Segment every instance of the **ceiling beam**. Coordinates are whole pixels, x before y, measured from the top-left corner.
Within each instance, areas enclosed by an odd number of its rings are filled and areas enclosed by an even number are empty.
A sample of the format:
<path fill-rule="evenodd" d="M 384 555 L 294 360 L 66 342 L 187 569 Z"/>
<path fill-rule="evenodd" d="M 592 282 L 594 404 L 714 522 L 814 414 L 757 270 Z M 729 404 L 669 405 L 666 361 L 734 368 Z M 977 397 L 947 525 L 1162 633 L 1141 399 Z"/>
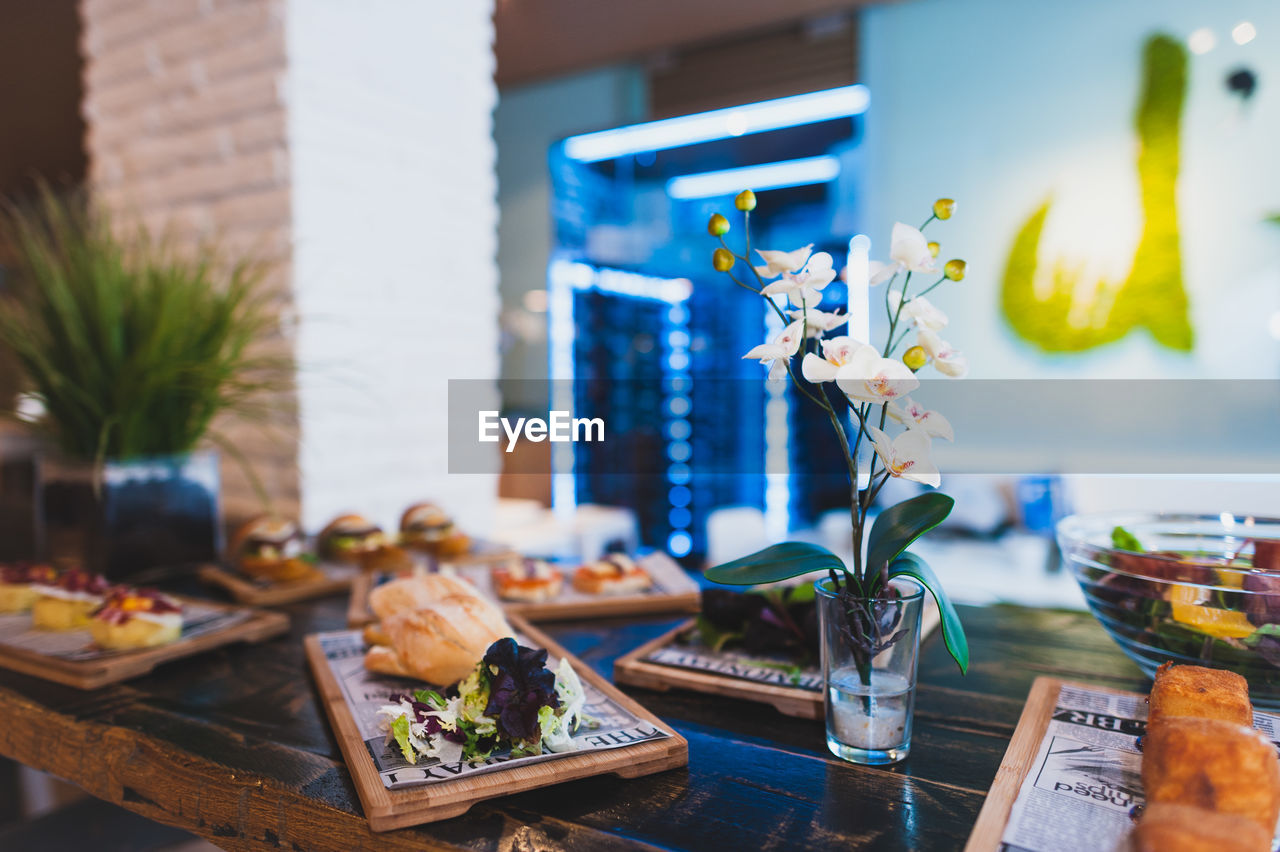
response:
<path fill-rule="evenodd" d="M 869 5 L 875 0 L 497 0 L 495 13 L 496 31 L 497 81 L 500 86 L 520 84 L 572 72 L 636 59 L 680 47 Z"/>

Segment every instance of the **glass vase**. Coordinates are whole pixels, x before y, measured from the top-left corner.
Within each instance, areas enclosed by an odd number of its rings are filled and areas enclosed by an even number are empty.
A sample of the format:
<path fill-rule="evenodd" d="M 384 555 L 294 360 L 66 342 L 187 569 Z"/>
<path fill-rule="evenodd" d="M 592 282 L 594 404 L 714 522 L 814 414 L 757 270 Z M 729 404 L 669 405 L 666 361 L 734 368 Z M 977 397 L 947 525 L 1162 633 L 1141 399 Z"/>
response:
<path fill-rule="evenodd" d="M 219 457 L 215 451 L 198 451 L 192 453 L 90 463 L 47 457 L 41 459 L 41 501 L 46 557 L 58 565 L 79 564 L 114 581 L 157 568 L 193 570 L 195 565 L 217 559 L 223 537 L 219 509 Z"/>
<path fill-rule="evenodd" d="M 925 588 L 909 578 L 894 578 L 883 595 L 873 600 L 833 590 L 830 578 L 815 584 L 821 631 L 821 652 L 825 692 L 826 736 L 829 750 L 839 758 L 859 764 L 880 765 L 895 763 L 907 757 L 910 750 L 918 652 Z"/>

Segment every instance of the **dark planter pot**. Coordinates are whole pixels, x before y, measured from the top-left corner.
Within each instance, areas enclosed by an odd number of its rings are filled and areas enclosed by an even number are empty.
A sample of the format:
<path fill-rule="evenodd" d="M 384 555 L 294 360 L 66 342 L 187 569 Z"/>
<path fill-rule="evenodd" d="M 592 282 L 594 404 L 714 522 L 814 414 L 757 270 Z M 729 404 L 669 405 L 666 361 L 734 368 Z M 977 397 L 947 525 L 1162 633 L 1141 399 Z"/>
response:
<path fill-rule="evenodd" d="M 189 454 L 108 461 L 99 466 L 44 458 L 41 463 L 41 502 L 45 548 L 49 558 L 57 562 L 77 562 L 114 580 L 124 579 L 143 571 L 161 567 L 193 566 L 216 559 L 222 543 L 219 503 L 219 460 L 216 452 L 204 451 Z"/>

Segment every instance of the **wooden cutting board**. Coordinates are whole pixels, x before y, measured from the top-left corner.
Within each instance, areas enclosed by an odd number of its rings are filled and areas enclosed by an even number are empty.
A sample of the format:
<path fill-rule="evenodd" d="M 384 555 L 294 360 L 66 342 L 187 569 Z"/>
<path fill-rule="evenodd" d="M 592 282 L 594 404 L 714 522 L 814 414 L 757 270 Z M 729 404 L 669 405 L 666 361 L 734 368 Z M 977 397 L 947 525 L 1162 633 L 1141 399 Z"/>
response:
<path fill-rule="evenodd" d="M 565 589 L 558 598 L 534 603 L 499 601 L 506 613 L 522 616 L 533 621 L 572 620 L 615 616 L 698 611 L 700 604 L 699 585 L 676 562 L 664 553 L 656 552 L 636 559 L 637 563 L 649 572 L 654 581 L 654 588 L 645 592 L 621 595 L 585 595 L 571 589 L 572 563 L 560 567 L 566 573 Z M 368 607 L 368 596 L 375 584 L 389 578 L 383 575 L 372 575 L 365 573 L 353 579 L 347 625 L 358 628 L 376 619 Z M 456 574 L 473 582 L 481 593 L 496 600 L 490 580 L 491 564 L 476 564 L 454 566 Z"/>
<path fill-rule="evenodd" d="M 805 719 L 823 719 L 825 714 L 824 696 L 820 684 L 816 689 L 786 684 L 787 677 L 779 671 L 777 682 L 767 683 L 745 677 L 681 665 L 674 665 L 650 659 L 655 653 L 674 645 L 678 636 L 695 625 L 695 620 L 689 620 L 621 657 L 614 664 L 614 678 L 617 683 L 664 691 L 674 688 L 723 696 L 772 705 L 782 714 Z M 922 613 L 921 642 L 940 626 L 938 608 L 930 601 Z M 821 669 L 805 673 L 811 682 L 815 676 L 821 684 Z"/>
<path fill-rule="evenodd" d="M 202 581 L 226 590 L 238 603 L 261 607 L 279 606 L 343 593 L 350 589 L 353 581 L 359 572 L 356 567 L 321 565 L 322 576 L 297 582 L 275 583 L 258 583 L 236 572 L 215 564 L 208 564 L 200 567 L 198 575 Z"/>
<path fill-rule="evenodd" d="M 554 657 L 567 658 L 582 680 L 589 683 L 638 718 L 668 733 L 667 737 L 603 751 L 576 752 L 543 762 L 513 765 L 480 774 L 395 791 L 385 786 L 326 656 L 319 635 L 308 636 L 305 641 L 307 657 L 331 725 L 352 777 L 370 827 L 378 832 L 445 819 L 462 814 L 477 802 L 567 781 L 605 774 L 633 778 L 687 765 L 689 748 L 684 738 L 523 619 L 512 617 L 511 626 L 526 640 L 546 649 Z"/>
<path fill-rule="evenodd" d="M 171 644 L 153 648 L 107 653 L 85 659 L 69 659 L 40 651 L 41 630 L 28 633 L 23 648 L 0 642 L 0 667 L 81 689 L 93 689 L 148 674 L 161 664 L 201 653 L 236 642 L 260 642 L 286 632 L 289 626 L 289 618 L 282 613 L 259 611 L 202 600 L 178 598 L 184 605 L 235 614 L 243 617 L 231 624 L 210 631 L 183 637 Z M 48 642 L 63 644 L 82 639 L 86 646 L 90 641 L 89 631 L 49 632 Z"/>

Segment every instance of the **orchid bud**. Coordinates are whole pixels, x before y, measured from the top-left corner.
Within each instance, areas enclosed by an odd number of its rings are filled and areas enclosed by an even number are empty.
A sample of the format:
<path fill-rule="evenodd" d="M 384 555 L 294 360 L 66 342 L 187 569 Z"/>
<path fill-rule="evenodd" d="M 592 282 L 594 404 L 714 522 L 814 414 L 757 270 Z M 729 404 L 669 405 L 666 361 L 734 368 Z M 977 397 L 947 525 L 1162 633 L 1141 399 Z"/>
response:
<path fill-rule="evenodd" d="M 746 212 L 756 209 L 756 198 L 754 193 L 750 190 L 744 190 L 737 195 L 734 202 L 736 209 Z"/>
<path fill-rule="evenodd" d="M 708 231 L 712 236 L 719 237 L 729 232 L 730 228 L 730 224 L 726 217 L 719 213 L 715 213 L 710 218 L 708 225 Z"/>
<path fill-rule="evenodd" d="M 941 220 L 948 220 L 953 214 L 956 207 L 956 201 L 949 198 L 940 198 L 933 203 L 933 213 L 935 217 Z"/>
<path fill-rule="evenodd" d="M 735 264 L 736 260 L 732 252 L 725 248 L 716 248 L 713 254 L 713 266 L 716 271 L 723 272 L 727 272 L 731 270 Z"/>
<path fill-rule="evenodd" d="M 913 373 L 923 368 L 927 362 L 927 355 L 923 347 L 917 345 L 911 347 L 904 352 L 902 361 Z"/>
<path fill-rule="evenodd" d="M 946 262 L 944 266 L 944 273 L 947 279 L 958 282 L 962 280 L 965 276 L 967 265 L 965 261 L 960 259 L 953 259 Z"/>
<path fill-rule="evenodd" d="M 927 244 L 927 247 L 932 257 L 936 258 L 940 251 L 940 245 L 937 241 L 932 241 Z"/>

